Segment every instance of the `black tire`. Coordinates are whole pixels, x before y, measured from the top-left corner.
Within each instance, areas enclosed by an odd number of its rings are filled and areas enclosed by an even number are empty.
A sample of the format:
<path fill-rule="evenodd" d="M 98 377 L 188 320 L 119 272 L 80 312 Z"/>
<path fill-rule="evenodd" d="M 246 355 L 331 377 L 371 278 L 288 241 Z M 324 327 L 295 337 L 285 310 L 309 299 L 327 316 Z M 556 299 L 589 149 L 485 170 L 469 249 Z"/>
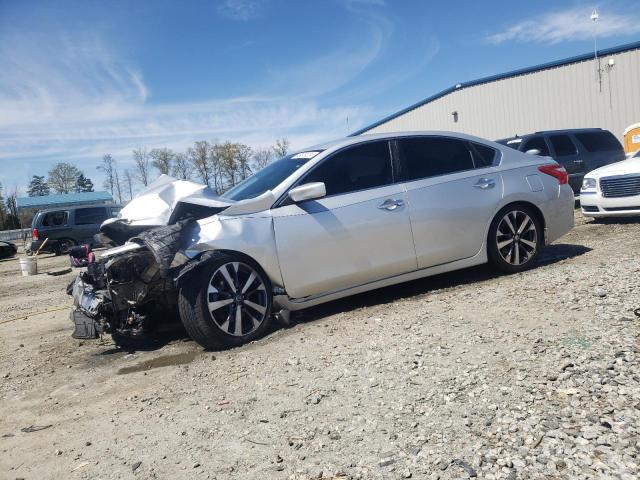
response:
<path fill-rule="evenodd" d="M 531 268 L 535 261 L 543 245 L 543 229 L 537 212 L 529 206 L 520 204 L 513 204 L 505 207 L 498 212 L 491 223 L 487 240 L 487 249 L 490 264 L 499 270 L 506 273 L 517 273 Z M 528 217 L 529 223 L 524 225 L 524 231 L 518 233 Z M 515 229 L 510 228 L 516 223 Z M 509 219 L 508 223 L 505 218 Z"/>
<path fill-rule="evenodd" d="M 59 256 L 60 255 L 68 254 L 71 248 L 77 244 L 74 240 L 66 238 L 58 240 L 55 249 L 55 255 Z"/>
<path fill-rule="evenodd" d="M 181 320 L 187 332 L 191 338 L 207 349 L 219 349 L 238 346 L 260 337 L 268 327 L 271 319 L 272 296 L 272 287 L 268 277 L 256 262 L 244 256 L 232 254 L 218 254 L 212 261 L 197 269 L 185 279 L 180 289 L 178 303 Z M 227 281 L 220 277 L 221 269 L 238 263 L 235 275 L 235 291 L 232 285 L 231 290 L 236 293 L 223 292 L 223 285 L 229 285 Z M 248 292 L 245 299 L 240 287 L 250 282 L 252 286 L 261 284 L 265 289 L 259 288 Z M 246 300 L 264 310 L 260 312 L 245 304 Z M 212 305 L 229 301 L 232 302 L 209 311 Z M 254 318 L 261 314 L 260 323 L 255 327 Z M 240 336 L 236 329 L 238 316 L 240 316 Z M 251 282 L 249 269 L 255 273 L 255 279 Z M 230 300 L 229 295 L 235 298 Z M 213 287 L 214 292 L 209 291 Z"/>

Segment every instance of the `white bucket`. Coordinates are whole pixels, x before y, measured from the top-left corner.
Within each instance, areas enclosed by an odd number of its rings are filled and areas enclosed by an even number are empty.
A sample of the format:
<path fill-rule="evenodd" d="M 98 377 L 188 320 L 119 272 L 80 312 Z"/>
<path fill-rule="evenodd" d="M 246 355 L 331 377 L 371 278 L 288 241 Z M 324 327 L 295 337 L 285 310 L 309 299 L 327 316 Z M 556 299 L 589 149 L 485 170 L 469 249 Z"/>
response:
<path fill-rule="evenodd" d="M 19 259 L 22 276 L 29 276 L 37 274 L 37 257 L 25 257 Z"/>

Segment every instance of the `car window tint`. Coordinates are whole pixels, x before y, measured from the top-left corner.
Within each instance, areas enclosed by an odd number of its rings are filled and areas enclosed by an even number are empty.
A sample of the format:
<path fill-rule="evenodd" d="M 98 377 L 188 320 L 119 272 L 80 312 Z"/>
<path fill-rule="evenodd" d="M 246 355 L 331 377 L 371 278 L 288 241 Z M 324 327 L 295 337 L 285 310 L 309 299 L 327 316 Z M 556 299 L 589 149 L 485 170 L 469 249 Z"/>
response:
<path fill-rule="evenodd" d="M 535 137 L 528 139 L 524 142 L 523 147 L 520 149 L 523 153 L 529 150 L 536 149 L 540 151 L 539 155 L 544 156 L 551 156 L 547 145 L 543 137 Z"/>
<path fill-rule="evenodd" d="M 574 155 L 577 153 L 577 149 L 575 145 L 569 136 L 565 135 L 550 135 L 549 138 L 555 152 L 556 156 L 565 156 Z"/>
<path fill-rule="evenodd" d="M 55 226 L 62 226 L 67 224 L 68 212 L 66 211 L 57 211 L 55 212 L 49 212 L 45 214 L 42 221 L 42 225 L 50 227 Z"/>
<path fill-rule="evenodd" d="M 476 168 L 482 168 L 492 166 L 494 162 L 497 152 L 492 148 L 485 145 L 480 144 L 471 142 L 470 144 L 474 160 L 474 164 Z"/>
<path fill-rule="evenodd" d="M 391 184 L 393 180 L 389 145 L 387 141 L 378 141 L 355 146 L 339 152 L 324 161 L 303 178 L 302 183 L 324 182 L 326 189 L 327 195 L 337 195 Z"/>
<path fill-rule="evenodd" d="M 594 132 L 575 133 L 575 136 L 578 140 L 585 148 L 588 152 L 597 152 L 618 150 L 622 150 L 622 146 L 620 143 L 612 133 L 608 131 L 598 131 Z"/>
<path fill-rule="evenodd" d="M 95 207 L 93 208 L 85 208 L 77 209 L 75 213 L 75 224 L 78 225 L 97 224 L 102 222 L 107 219 L 107 215 L 105 207 Z"/>
<path fill-rule="evenodd" d="M 400 139 L 398 143 L 400 152 L 406 164 L 408 181 L 473 169 L 474 165 L 471 154 L 467 147 L 466 142 L 454 139 L 437 137 L 425 137 L 423 138 L 412 138 Z"/>

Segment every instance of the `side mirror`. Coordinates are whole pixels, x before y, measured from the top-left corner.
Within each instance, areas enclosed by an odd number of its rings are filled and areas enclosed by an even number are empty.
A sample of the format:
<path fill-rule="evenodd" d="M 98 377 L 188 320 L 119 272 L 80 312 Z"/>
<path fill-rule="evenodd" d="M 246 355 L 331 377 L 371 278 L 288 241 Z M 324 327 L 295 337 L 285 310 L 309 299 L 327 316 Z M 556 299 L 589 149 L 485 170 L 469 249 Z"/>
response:
<path fill-rule="evenodd" d="M 294 202 L 300 202 L 302 201 L 316 199 L 324 197 L 326 194 L 326 188 L 324 182 L 312 182 L 314 183 L 309 183 L 298 186 L 290 190 L 288 194 L 289 198 Z"/>
<path fill-rule="evenodd" d="M 526 154 L 535 155 L 540 155 L 540 150 L 536 149 L 530 149 L 525 152 Z"/>

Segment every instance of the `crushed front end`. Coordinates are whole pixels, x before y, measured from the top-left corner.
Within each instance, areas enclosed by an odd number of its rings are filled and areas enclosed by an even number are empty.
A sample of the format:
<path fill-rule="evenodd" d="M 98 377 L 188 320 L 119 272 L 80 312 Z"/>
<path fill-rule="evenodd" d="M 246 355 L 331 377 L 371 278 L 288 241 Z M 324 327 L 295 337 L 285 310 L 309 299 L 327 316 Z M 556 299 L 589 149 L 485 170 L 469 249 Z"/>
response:
<path fill-rule="evenodd" d="M 74 302 L 71 318 L 75 326 L 73 338 L 97 338 L 103 333 L 111 334 L 115 337 L 139 337 L 156 328 L 160 323 L 177 319 L 177 291 L 171 278 L 162 274 L 162 269 L 151 251 L 145 246 L 135 244 L 128 251 L 104 256 L 76 278 L 69 290 Z"/>

